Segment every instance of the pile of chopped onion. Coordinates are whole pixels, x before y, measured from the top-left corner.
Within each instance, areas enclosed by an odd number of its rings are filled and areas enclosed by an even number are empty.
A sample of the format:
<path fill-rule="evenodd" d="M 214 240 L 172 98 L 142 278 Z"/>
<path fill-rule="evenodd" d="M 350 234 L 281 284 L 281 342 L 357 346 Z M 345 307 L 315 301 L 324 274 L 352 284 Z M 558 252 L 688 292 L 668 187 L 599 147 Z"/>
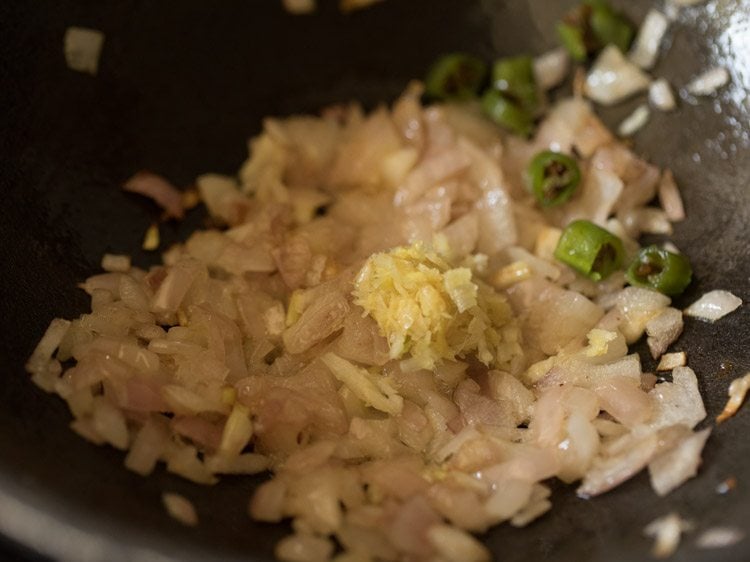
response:
<path fill-rule="evenodd" d="M 548 478 L 578 483 L 583 498 L 603 494 L 647 467 L 656 493 L 666 494 L 696 473 L 708 431 L 692 431 L 705 416 L 695 373 L 687 367 L 685 353 L 665 353 L 682 331 L 682 315 L 662 293 L 626 286 L 622 272 L 596 284 L 555 259 L 553 250 L 567 222 L 588 217 L 620 234 L 632 254 L 638 248 L 627 229 L 652 229 L 643 218 L 658 210 L 645 206 L 671 177 L 645 162 L 607 133 L 585 100 L 571 99 L 556 103 L 532 140 L 507 136 L 468 105 L 420 106 L 418 87 L 412 87 L 389 109 L 379 109 L 366 116 L 356 105 L 325 116 L 268 120 L 238 178 L 209 174 L 197 179 L 198 190 L 219 229 L 200 230 L 163 254 L 164 264 L 143 271 L 121 255 L 105 255 L 102 272 L 81 285 L 91 298 L 92 312 L 72 321 L 54 320 L 27 364 L 36 384 L 66 399 L 74 418 L 71 427 L 88 440 L 126 450 L 125 466 L 146 476 L 161 462 L 169 471 L 200 484 L 214 484 L 221 474 L 253 474 L 271 469 L 275 476 L 254 493 L 249 514 L 262 522 L 292 518 L 296 532 L 278 545 L 277 555 L 288 560 L 301 552 L 327 559 L 338 545 L 384 559 L 433 556 L 451 560 L 485 560 L 490 555 L 470 534 L 503 522 L 524 526 L 551 508 Z M 523 172 L 534 153 L 551 146 L 581 153 L 582 190 L 553 210 L 543 211 L 526 193 Z M 652 352 L 672 374 L 670 382 L 650 382 L 628 345 L 646 334 Z M 127 185 L 176 213 L 179 199 L 160 177 L 139 175 Z M 168 512 L 186 524 L 195 524 L 194 510 L 183 499 L 165 495 Z M 62 375 L 62 362 L 76 363 Z"/>
<path fill-rule="evenodd" d="M 161 265 L 142 270 L 125 255 L 105 254 L 100 272 L 80 285 L 91 298 L 91 311 L 74 320 L 54 319 L 25 366 L 35 384 L 68 402 L 72 429 L 91 442 L 124 450 L 126 468 L 147 477 L 161 462 L 168 471 L 199 484 L 214 485 L 222 475 L 274 474 L 250 497 L 249 516 L 265 523 L 291 519 L 293 532 L 276 546 L 276 556 L 284 560 L 346 559 L 484 561 L 492 556 L 474 535 L 501 523 L 525 527 L 552 508 L 550 478 L 576 484 L 579 497 L 602 495 L 646 469 L 655 493 L 666 495 L 696 474 L 710 429 L 694 430 L 707 414 L 685 351 L 668 352 L 683 331 L 683 314 L 666 295 L 644 287 L 628 286 L 624 263 L 598 278 L 556 257 L 569 224 L 582 220 L 622 243 L 622 260 L 633 260 L 641 233 L 667 234 L 686 215 L 674 177 L 643 160 L 608 131 L 581 94 L 550 105 L 531 138 L 511 135 L 486 119 L 476 101 L 421 105 L 423 86 L 414 82 L 394 104 L 367 114 L 357 105 L 331 107 L 320 115 L 265 119 L 262 133 L 250 141 L 250 155 L 236 176 L 204 174 L 188 197 L 160 176 L 143 171 L 126 182 L 124 189 L 153 199 L 170 219 L 182 218 L 198 192 L 214 224 L 165 251 Z M 613 104 L 648 90 L 652 107 L 665 110 L 675 107 L 670 85 L 643 72 L 655 63 L 669 18 L 652 10 L 627 58 L 614 44 L 604 47 L 578 89 L 596 103 Z M 534 156 L 549 150 L 572 155 L 580 181 L 555 207 L 544 207 L 528 191 L 528 171 Z M 564 50 L 554 50 L 528 63 L 536 86 L 543 92 L 562 82 L 571 60 Z M 671 555 L 689 524 L 674 513 L 651 523 L 645 533 L 656 538 L 655 557 Z M 683 312 L 713 322 L 737 308 L 742 301 L 725 291 L 711 291 Z M 166 492 L 162 499 L 167 512 L 185 525 L 198 525 L 196 510 L 187 498 Z M 640 357 L 627 348 L 644 336 L 665 380 L 643 371 Z M 620 136 L 632 135 L 649 120 L 649 105 L 642 104 L 620 125 Z M 732 383 L 723 419 L 737 411 L 750 384 L 747 376 Z M 726 78 L 716 70 L 688 87 L 696 95 L 706 95 Z M 283 1 L 295 14 L 314 11 L 315 1 Z M 153 224 L 142 243 L 147 250 L 159 247 L 159 229 Z M 700 544 L 732 543 L 736 535 L 713 533 Z M 341 2 L 347 11 L 373 2 Z"/>

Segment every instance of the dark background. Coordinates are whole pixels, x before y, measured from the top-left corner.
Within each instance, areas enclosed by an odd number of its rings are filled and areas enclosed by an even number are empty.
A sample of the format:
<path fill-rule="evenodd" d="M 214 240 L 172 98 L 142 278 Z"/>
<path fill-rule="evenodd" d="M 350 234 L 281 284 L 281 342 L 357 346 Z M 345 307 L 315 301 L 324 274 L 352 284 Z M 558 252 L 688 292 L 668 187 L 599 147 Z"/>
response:
<path fill-rule="evenodd" d="M 131 253 L 139 266 L 156 262 L 159 257 L 139 250 L 142 234 L 157 214 L 155 208 L 118 188 L 136 170 L 152 168 L 183 187 L 207 170 L 234 174 L 246 156 L 246 138 L 258 132 L 262 116 L 314 111 L 329 103 L 359 99 L 368 107 L 391 100 L 441 52 L 463 50 L 485 57 L 523 52 L 539 53 L 555 45 L 553 24 L 572 2 L 519 1 L 388 0 L 360 13 L 341 15 L 330 0 L 314 16 L 292 17 L 274 0 L 152 2 L 132 0 L 38 0 L 0 3 L 0 189 L 4 211 L 0 226 L 0 261 L 3 265 L 0 305 L 0 360 L 0 530 L 31 548 L 72 560 L 267 560 L 286 527 L 253 523 L 246 515 L 247 500 L 258 479 L 228 478 L 209 490 L 159 471 L 146 480 L 122 468 L 122 453 L 86 443 L 66 428 L 70 418 L 62 401 L 41 392 L 26 380 L 22 365 L 53 316 L 75 317 L 87 310 L 87 299 L 74 285 L 96 271 L 103 252 Z M 725 288 L 748 301 L 749 152 L 747 89 L 750 84 L 749 1 L 714 0 L 705 7 L 687 9 L 669 35 L 670 50 L 654 71 L 679 86 L 712 64 L 730 65 L 733 82 L 716 98 L 693 103 L 683 99 L 677 112 L 656 115 L 635 138 L 636 151 L 673 170 L 685 196 L 689 221 L 676 227 L 674 241 L 692 258 L 696 281 L 676 305 L 686 305 L 708 289 Z M 650 520 L 674 510 L 697 523 L 698 531 L 714 525 L 734 525 L 749 531 L 750 505 L 750 412 L 743 412 L 716 429 L 705 450 L 701 474 L 665 499 L 656 497 L 643 474 L 601 498 L 580 501 L 570 487 L 556 486 L 553 511 L 524 530 L 501 526 L 484 537 L 499 560 L 641 560 L 651 545 L 640 533 Z M 743 308 L 714 325 L 689 320 L 676 349 L 688 351 L 690 365 L 697 371 L 711 421 L 722 408 L 729 381 L 749 369 L 747 308 Z M 62 49 L 63 32 L 70 25 L 96 28 L 107 34 L 97 77 L 67 70 Z M 195 502 L 202 522 L 197 529 L 187 529 L 168 518 L 159 502 L 163 490 L 180 492 Z M 750 554 L 746 543 L 720 552 L 695 550 L 692 535 L 687 538 L 674 560 L 743 560 Z M 198 209 L 182 224 L 161 229 L 164 243 L 184 238 L 202 219 Z M 640 21 L 650 2 L 619 3 L 634 21 Z M 722 497 L 714 489 L 727 476 L 737 476 L 738 489 Z M 604 113 L 615 124 L 635 106 L 633 102 Z M 7 557 L 29 556 L 30 550 L 9 550 Z"/>

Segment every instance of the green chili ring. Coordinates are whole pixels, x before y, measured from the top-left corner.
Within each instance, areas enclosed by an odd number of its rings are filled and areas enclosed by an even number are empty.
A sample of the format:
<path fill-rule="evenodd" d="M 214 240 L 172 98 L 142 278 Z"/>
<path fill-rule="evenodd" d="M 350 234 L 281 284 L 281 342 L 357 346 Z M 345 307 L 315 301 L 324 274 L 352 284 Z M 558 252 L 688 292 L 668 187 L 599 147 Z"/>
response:
<path fill-rule="evenodd" d="M 528 167 L 528 176 L 532 193 L 542 207 L 552 207 L 560 205 L 568 201 L 578 188 L 581 180 L 581 172 L 574 158 L 564 154 L 547 150 L 539 153 L 533 158 Z"/>
<path fill-rule="evenodd" d="M 626 271 L 626 278 L 631 285 L 653 289 L 670 296 L 681 294 L 690 283 L 692 276 L 692 269 L 688 260 L 685 256 L 671 252 L 657 246 L 653 245 L 641 249 Z"/>
<path fill-rule="evenodd" d="M 499 125 L 517 134 L 527 137 L 532 133 L 534 122 L 532 115 L 520 107 L 501 93 L 491 89 L 486 91 L 481 100 L 482 105 L 482 109 L 486 116 Z"/>
<path fill-rule="evenodd" d="M 536 82 L 533 71 L 533 59 L 526 55 L 502 58 L 494 63 L 492 71 L 492 87 L 526 111 L 533 115 L 539 108 L 539 97 Z"/>
<path fill-rule="evenodd" d="M 555 250 L 554 255 L 557 259 L 594 281 L 604 280 L 621 267 L 624 260 L 624 249 L 621 241 L 617 236 L 587 220 L 576 220 L 568 225 L 564 230 Z"/>
<path fill-rule="evenodd" d="M 452 53 L 444 55 L 435 61 L 428 72 L 425 81 L 425 94 L 430 98 L 440 100 L 449 100 L 466 101 L 477 96 L 487 74 L 487 64 L 479 58 L 463 53 Z"/>

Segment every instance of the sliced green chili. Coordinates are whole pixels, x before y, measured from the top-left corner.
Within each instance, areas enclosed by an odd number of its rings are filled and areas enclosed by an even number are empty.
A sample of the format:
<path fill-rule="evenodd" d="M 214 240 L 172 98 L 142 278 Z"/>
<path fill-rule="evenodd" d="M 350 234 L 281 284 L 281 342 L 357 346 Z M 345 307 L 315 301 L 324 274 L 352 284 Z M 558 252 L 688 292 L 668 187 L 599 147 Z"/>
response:
<path fill-rule="evenodd" d="M 533 60 L 530 56 L 522 55 L 500 59 L 494 63 L 492 74 L 492 84 L 495 89 L 529 113 L 533 114 L 537 111 L 539 104 L 538 93 L 533 71 Z"/>
<path fill-rule="evenodd" d="M 425 82 L 425 92 L 428 97 L 440 100 L 467 100 L 477 96 L 487 74 L 487 65 L 481 60 L 473 56 L 462 53 L 451 53 L 443 56 L 434 62 L 427 75 Z"/>
<path fill-rule="evenodd" d="M 499 125 L 511 131 L 520 135 L 529 136 L 533 129 L 533 118 L 531 114 L 523 109 L 518 105 L 498 91 L 489 88 L 482 97 L 482 108 L 484 113 L 492 120 Z"/>
<path fill-rule="evenodd" d="M 557 33 L 562 44 L 569 52 L 574 60 L 582 62 L 609 44 L 614 44 L 623 52 L 627 51 L 634 36 L 634 29 L 624 16 L 613 9 L 606 0 L 584 0 L 580 5 L 569 11 L 563 19 L 557 26 Z"/>
<path fill-rule="evenodd" d="M 570 54 L 573 59 L 578 62 L 584 62 L 589 54 L 585 43 L 583 30 L 578 26 L 564 21 L 557 24 L 557 30 L 558 36 L 562 45 Z"/>
<path fill-rule="evenodd" d="M 650 288 L 670 296 L 678 295 L 684 291 L 691 281 L 692 271 L 689 261 L 685 256 L 671 252 L 657 246 L 653 245 L 641 249 L 634 260 L 626 271 L 626 278 L 631 285 Z"/>
<path fill-rule="evenodd" d="M 567 155 L 547 150 L 539 153 L 533 158 L 529 165 L 528 174 L 531 190 L 536 199 L 542 207 L 551 207 L 559 205 L 567 201 L 578 188 L 581 178 L 580 170 L 575 160 Z"/>
<path fill-rule="evenodd" d="M 603 4 L 594 6 L 592 10 L 589 22 L 591 29 L 601 46 L 612 44 L 616 46 L 624 53 L 628 51 L 634 35 L 634 29 L 623 16 L 617 13 L 608 4 L 604 3 Z"/>
<path fill-rule="evenodd" d="M 624 249 L 621 241 L 617 236 L 587 220 L 578 220 L 569 224 L 564 230 L 554 252 L 556 258 L 594 281 L 605 279 L 621 266 L 624 258 Z"/>

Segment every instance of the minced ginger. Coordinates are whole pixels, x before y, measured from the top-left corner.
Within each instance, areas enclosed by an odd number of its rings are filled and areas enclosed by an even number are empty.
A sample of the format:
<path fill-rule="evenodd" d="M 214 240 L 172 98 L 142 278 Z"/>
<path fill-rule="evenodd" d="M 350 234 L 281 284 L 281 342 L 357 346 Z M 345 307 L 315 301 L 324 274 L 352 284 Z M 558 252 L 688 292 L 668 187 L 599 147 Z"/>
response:
<path fill-rule="evenodd" d="M 514 359 L 521 356 L 519 329 L 506 297 L 474 277 L 472 270 L 466 267 L 453 267 L 438 253 L 418 242 L 410 246 L 404 246 L 370 256 L 356 278 L 354 291 L 355 303 L 361 306 L 375 320 L 390 346 L 390 356 L 395 359 L 410 355 L 401 365 L 406 369 L 431 369 L 443 361 L 474 354 L 485 365 L 509 370 Z"/>

